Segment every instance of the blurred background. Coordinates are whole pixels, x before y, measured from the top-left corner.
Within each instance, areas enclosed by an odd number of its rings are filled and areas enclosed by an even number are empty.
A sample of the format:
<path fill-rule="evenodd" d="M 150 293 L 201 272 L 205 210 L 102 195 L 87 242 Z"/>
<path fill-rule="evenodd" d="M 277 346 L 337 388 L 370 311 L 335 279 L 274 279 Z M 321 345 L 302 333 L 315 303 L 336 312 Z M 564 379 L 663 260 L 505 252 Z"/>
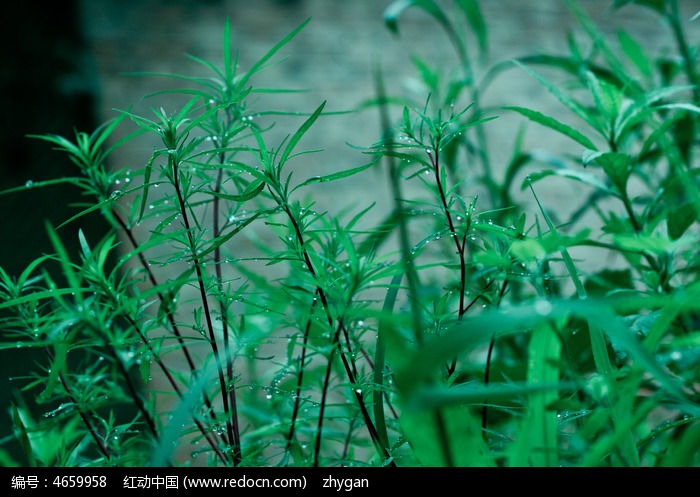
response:
<path fill-rule="evenodd" d="M 454 64 L 453 51 L 444 32 L 419 9 L 409 9 L 401 19 L 399 37 L 387 29 L 381 16 L 391 0 L 104 0 L 63 0 L 59 2 L 16 2 L 7 12 L 1 35 L 0 78 L 2 105 L 0 116 L 0 190 L 36 181 L 74 174 L 73 166 L 47 144 L 28 138 L 28 134 L 57 133 L 71 138 L 74 130 L 91 132 L 98 124 L 117 116 L 115 109 L 133 109 L 145 113 L 151 103 L 142 97 L 175 83 L 164 78 L 129 75 L 142 71 L 199 75 L 202 68 L 184 56 L 189 54 L 220 64 L 224 19 L 231 20 L 234 51 L 239 51 L 241 68 L 245 69 L 297 26 L 310 17 L 310 24 L 274 58 L 277 62 L 254 79 L 256 86 L 309 91 L 265 100 L 265 106 L 296 112 L 311 112 L 324 100 L 328 111 L 348 111 L 374 95 L 373 66 L 381 65 L 389 94 L 411 93 L 417 76 L 410 55 L 417 54 L 433 64 Z M 566 35 L 576 24 L 563 1 L 481 0 L 490 45 L 483 66 L 534 52 L 567 53 Z M 32 260 L 51 249 L 43 227 L 46 220 L 56 226 L 77 211 L 70 205 L 82 199 L 69 187 L 56 187 L 0 196 L 0 266 L 15 276 Z M 365 163 L 360 152 L 349 145 L 370 146 L 379 136 L 378 117 L 370 110 L 329 118 L 312 129 L 302 146 L 322 151 L 310 157 L 299 177 L 322 174 Z M 653 52 L 670 45 L 669 28 L 647 9 L 629 5 L 614 13 L 610 10 L 614 0 L 580 0 L 580 5 L 608 35 L 623 27 Z M 523 74 L 509 73 L 497 79 L 483 97 L 486 102 L 527 106 L 555 116 L 563 111 L 541 86 Z M 25 365 L 34 359 L 26 351 L 4 351 L 0 367 L 0 439 L 12 433 L 8 407 L 15 393 L 24 383 Z M 319 192 L 318 203 L 330 205 L 381 202 L 389 196 L 382 176 L 361 191 L 368 198 L 359 199 L 352 183 L 340 181 Z M 496 168 L 507 160 L 520 119 L 503 115 L 491 125 L 491 138 Z M 77 228 L 81 228 L 89 239 L 96 239 L 107 229 L 98 217 L 85 217 L 79 226 L 68 225 L 61 233 L 71 253 L 77 249 Z M 112 166 L 142 168 L 153 149 L 145 142 L 142 147 L 127 147 L 112 156 Z M 700 21 L 689 20 L 700 8 L 700 0 L 679 0 L 690 39 L 699 40 Z M 565 147 L 552 136 L 534 126 L 528 130 L 526 147 Z M 554 187 L 546 193 L 547 202 L 565 204 L 572 192 Z"/>

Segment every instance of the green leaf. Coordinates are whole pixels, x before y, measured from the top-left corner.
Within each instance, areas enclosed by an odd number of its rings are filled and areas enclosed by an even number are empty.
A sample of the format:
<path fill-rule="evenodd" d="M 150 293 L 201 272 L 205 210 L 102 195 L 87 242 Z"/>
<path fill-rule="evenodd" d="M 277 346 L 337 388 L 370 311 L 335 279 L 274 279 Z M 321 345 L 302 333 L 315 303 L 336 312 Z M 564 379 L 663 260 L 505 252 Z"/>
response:
<path fill-rule="evenodd" d="M 143 191 L 139 212 L 138 219 L 142 221 L 148 200 L 148 196 L 149 188 L 151 184 L 150 179 L 152 172 L 153 164 L 155 160 L 159 154 L 155 152 L 150 158 L 146 164 L 144 170 Z"/>
<path fill-rule="evenodd" d="M 52 257 L 48 255 L 43 255 L 45 256 L 38 257 L 30 262 L 27 266 L 17 278 L 16 288 L 23 289 L 26 283 L 30 280 L 32 273 L 36 268 L 47 260 Z M 1 267 L 0 266 L 0 271 L 5 274 Z"/>
<path fill-rule="evenodd" d="M 599 178 L 593 174 L 584 171 L 580 171 L 566 168 L 567 169 L 551 169 L 529 174 L 531 175 L 522 183 L 522 190 L 528 187 L 531 182 L 533 184 L 546 177 L 554 175 L 572 179 L 581 182 L 601 191 L 614 196 L 620 196 L 617 192 L 613 190 L 609 187 Z"/>
<path fill-rule="evenodd" d="M 315 176 L 308 179 L 298 185 L 295 189 L 311 184 L 324 182 L 328 182 L 337 180 L 352 176 L 365 170 L 377 164 L 375 160 L 371 162 L 363 165 L 322 176 Z"/>
<path fill-rule="evenodd" d="M 510 249 L 511 254 L 517 259 L 525 262 L 541 260 L 547 255 L 547 252 L 540 242 L 535 239 L 527 239 L 523 240 L 516 240 L 512 242 Z"/>
<path fill-rule="evenodd" d="M 565 56 L 545 54 L 536 54 L 519 57 L 516 60 L 525 65 L 539 65 L 563 71 L 577 78 L 581 77 L 582 61 L 575 56 Z M 585 66 L 589 70 L 593 72 L 599 78 L 622 87 L 630 82 L 613 72 L 606 66 L 587 60 Z M 497 73 L 509 67 L 512 67 L 512 61 L 505 61 L 495 65 L 489 72 L 489 78 L 493 78 Z M 632 85 L 634 92 L 641 91 L 639 84 Z"/>
<path fill-rule="evenodd" d="M 91 250 L 88 244 L 82 229 L 79 229 L 78 233 L 79 241 L 81 248 L 81 249 L 86 260 L 89 260 L 91 257 Z"/>
<path fill-rule="evenodd" d="M 661 107 L 653 106 L 657 102 L 667 98 L 677 93 L 691 90 L 692 86 L 682 85 L 684 86 L 671 86 L 654 89 L 643 94 L 642 97 L 635 101 L 626 100 L 620 109 L 613 126 L 613 135 L 618 142 L 622 142 L 625 138 L 627 133 L 634 130 L 634 126 L 657 111 Z M 670 125 L 670 121 L 680 116 L 676 113 L 673 117 L 667 115 L 663 117 L 664 121 L 659 128 Z"/>
<path fill-rule="evenodd" d="M 558 442 L 558 421 L 556 411 L 549 408 L 550 404 L 558 399 L 557 390 L 548 389 L 541 392 L 534 392 L 528 396 L 527 413 L 523 421 L 521 431 L 521 439 L 516 442 L 519 449 L 515 451 L 519 458 L 513 462 L 515 466 L 559 467 Z M 561 360 L 562 342 L 550 322 L 544 322 L 537 326 L 532 333 L 528 349 L 527 381 L 530 386 L 547 385 L 556 385 L 559 380 L 559 364 Z"/>
<path fill-rule="evenodd" d="M 414 6 L 420 8 L 435 18 L 441 25 L 446 26 L 450 24 L 448 19 L 438 5 L 432 0 L 396 0 L 389 5 L 384 11 L 383 18 L 385 25 L 395 34 L 399 34 L 398 23 L 398 19 L 405 10 Z"/>
<path fill-rule="evenodd" d="M 698 463 L 698 447 L 700 447 L 700 423 L 696 417 L 695 419 L 682 420 L 681 423 L 690 425 L 682 431 L 683 435 L 671 441 L 670 445 L 662 455 L 661 466 L 678 468 L 685 467 L 697 467 Z"/>
<path fill-rule="evenodd" d="M 48 235 L 60 262 L 63 274 L 66 278 L 69 287 L 75 292 L 76 298 L 78 301 L 82 301 L 82 295 L 80 291 L 80 287 L 76 273 L 64 245 L 53 226 L 47 221 L 45 224 Z"/>
<path fill-rule="evenodd" d="M 615 244 L 623 250 L 636 251 L 642 253 L 651 253 L 662 254 L 670 252 L 674 248 L 674 243 L 672 240 L 653 234 L 646 235 L 642 234 L 636 234 L 632 235 L 615 235 L 614 240 Z"/>
<path fill-rule="evenodd" d="M 585 287 L 588 294 L 592 296 L 603 296 L 611 291 L 633 288 L 631 272 L 630 269 L 604 269 L 588 277 L 585 283 Z"/>
<path fill-rule="evenodd" d="M 589 90 L 593 97 L 598 112 L 597 113 L 602 120 L 606 132 L 610 133 L 610 127 L 617 117 L 622 106 L 623 100 L 623 94 L 616 86 L 603 80 L 598 78 L 592 71 L 586 71 L 585 74 Z"/>
<path fill-rule="evenodd" d="M 484 54 L 488 48 L 487 25 L 482 14 L 478 0 L 457 0 L 455 2 L 464 14 L 477 39 L 480 51 Z"/>
<path fill-rule="evenodd" d="M 660 142 L 664 139 L 666 134 L 670 134 L 672 129 L 678 122 L 683 120 L 685 116 L 683 113 L 676 113 L 667 117 L 666 117 L 664 121 L 645 138 L 637 157 L 644 157 L 654 150 L 654 147 L 658 146 Z"/>
<path fill-rule="evenodd" d="M 695 204 L 685 204 L 672 209 L 667 216 L 667 229 L 669 237 L 673 240 L 678 240 L 697 219 L 698 215 L 698 212 Z"/>
<path fill-rule="evenodd" d="M 94 212 L 112 204 L 112 203 L 123 195 L 123 193 L 115 192 L 112 197 L 106 199 L 92 205 L 82 210 L 61 223 L 56 229 L 59 229 L 92 212 Z"/>
<path fill-rule="evenodd" d="M 586 308 L 590 302 L 579 273 L 573 260 L 566 247 L 562 247 L 560 252 L 567 270 L 576 290 L 576 294 L 579 300 L 564 304 L 573 305 L 570 313 L 588 321 L 591 350 L 596 368 L 607 387 L 612 388 L 616 379 L 617 371 L 617 365 L 610 360 L 605 333 L 607 333 L 613 343 L 617 345 L 619 339 L 621 348 L 630 350 L 630 355 L 640 355 L 639 361 L 648 367 L 650 371 L 661 375 L 660 381 L 668 380 L 667 375 L 641 345 L 637 342 L 630 342 L 628 328 L 613 322 L 617 316 L 611 311 L 602 306 L 594 311 L 580 313 L 578 306 Z M 625 422 L 624 418 L 626 406 L 617 403 L 612 408 L 610 413 L 617 433 L 620 437 L 621 450 L 631 463 L 638 462 L 638 455 L 634 450 L 634 439 L 630 428 Z M 557 233 L 557 230 L 532 188 L 537 204 L 551 232 Z M 684 398 L 682 390 L 676 382 L 668 381 L 672 384 L 671 388 L 679 397 Z M 553 306 L 547 308 L 547 316 L 553 312 Z M 540 312 L 535 305 L 535 311 Z"/>
<path fill-rule="evenodd" d="M 385 336 L 387 332 L 386 327 L 392 324 L 387 321 L 381 321 L 378 325 L 375 355 L 374 381 L 376 385 L 381 387 L 384 383 L 386 352 Z M 384 393 L 382 388 L 378 388 L 373 391 L 373 410 L 376 428 L 379 440 L 383 447 L 389 447 L 389 440 L 386 423 L 386 418 L 384 410 Z M 393 313 L 400 284 L 403 277 L 403 273 L 398 273 L 392 279 L 391 284 L 386 294 L 382 310 L 387 313 Z"/>
<path fill-rule="evenodd" d="M 618 9 L 626 5 L 630 4 L 634 4 L 646 7 L 651 9 L 655 11 L 660 14 L 664 14 L 664 8 L 666 0 L 614 0 L 613 5 L 613 9 Z"/>
<path fill-rule="evenodd" d="M 299 25 L 276 44 L 251 66 L 252 67 L 235 82 L 240 91 L 244 87 L 245 87 L 252 76 L 259 71 L 270 58 L 283 47 L 287 44 L 309 23 L 310 19 L 307 19 Z"/>
<path fill-rule="evenodd" d="M 12 407 L 12 416 L 16 435 L 30 466 L 35 466 L 36 464 L 35 454 L 30 440 L 29 433 L 35 431 L 33 426 L 27 426 L 28 422 L 33 424 L 29 414 L 25 409 L 21 409 L 13 404 Z"/>
<path fill-rule="evenodd" d="M 530 120 L 554 130 L 574 140 L 588 149 L 597 149 L 593 142 L 581 132 L 551 117 L 530 109 L 517 106 L 506 106 L 505 109 L 514 111 L 526 117 Z"/>
<path fill-rule="evenodd" d="M 225 20 L 223 39 L 223 51 L 224 73 L 224 79 L 227 83 L 233 81 L 234 77 L 235 65 L 231 63 L 233 60 L 231 48 L 231 26 L 230 19 L 228 16 Z"/>
<path fill-rule="evenodd" d="M 683 110 L 695 113 L 700 113 L 700 107 L 692 104 L 686 103 L 673 103 L 671 104 L 667 104 L 658 106 L 655 108 L 661 109 Z"/>
<path fill-rule="evenodd" d="M 607 137 L 603 129 L 601 129 L 597 113 L 590 111 L 560 90 L 559 87 L 551 83 L 536 71 L 524 64 L 518 60 L 512 61 L 519 67 L 538 81 L 542 85 L 563 104 L 568 108 L 576 115 L 607 139 Z"/>
<path fill-rule="evenodd" d="M 263 190 L 265 186 L 265 181 L 260 180 L 253 183 L 249 186 L 247 190 L 239 194 L 228 194 L 214 191 L 210 191 L 209 194 L 216 197 L 236 202 L 244 202 L 250 200 L 254 198 Z"/>
<path fill-rule="evenodd" d="M 607 82 L 618 88 L 624 88 L 630 94 L 637 94 L 641 89 L 639 83 L 629 75 L 629 72 L 620 59 L 617 52 L 610 47 L 608 42 L 609 36 L 601 31 L 599 24 L 592 20 L 590 16 L 584 11 L 576 1 L 572 0 L 566 0 L 566 4 L 569 9 L 577 20 L 579 24 L 588 35 L 595 48 L 596 54 L 600 56 L 605 65 L 609 68 L 616 78 L 607 80 Z"/>
<path fill-rule="evenodd" d="M 468 409 L 458 406 L 443 409 L 438 412 L 427 410 L 409 411 L 402 414 L 399 421 L 417 459 L 425 467 L 443 467 L 450 463 L 459 467 L 490 467 L 495 465 L 487 446 L 485 445 L 479 420 Z"/>
<path fill-rule="evenodd" d="M 302 124 L 292 136 L 286 145 L 279 160 L 279 164 L 280 166 L 284 165 L 291 154 L 293 150 L 301 139 L 311 127 L 321 114 L 326 104 L 324 100 L 317 108 Z"/>
<path fill-rule="evenodd" d="M 649 58 L 641 46 L 630 34 L 623 30 L 619 30 L 618 33 L 618 40 L 623 52 L 634 65 L 641 75 L 647 78 L 651 78 L 653 73 L 653 69 Z"/>
<path fill-rule="evenodd" d="M 439 73 L 428 65 L 423 59 L 416 55 L 412 55 L 411 59 L 421 77 L 421 79 L 428 89 L 429 93 L 438 93 L 440 78 Z"/>
<path fill-rule="evenodd" d="M 152 444 L 150 459 L 150 465 L 157 467 L 171 466 L 174 450 L 189 424 L 192 414 L 196 409 L 203 393 L 206 392 L 206 386 L 210 384 L 215 376 L 211 365 L 204 364 L 188 387 L 184 394 L 179 397 L 178 401 L 170 411 L 170 421 L 166 423 L 156 444 Z"/>
<path fill-rule="evenodd" d="M 503 254 L 499 251 L 486 249 L 477 252 L 473 257 L 475 262 L 485 267 L 501 269 L 501 270 L 506 271 L 512 266 L 512 259 L 505 254 Z"/>
<path fill-rule="evenodd" d="M 67 364 L 68 344 L 64 342 L 55 342 L 53 349 L 53 354 L 54 356 L 51 362 L 51 365 L 44 389 L 37 397 L 38 402 L 50 401 L 55 389 L 61 382 L 61 377 L 66 370 Z"/>
<path fill-rule="evenodd" d="M 482 384 L 475 382 L 463 383 L 451 386 L 434 385 L 419 389 L 411 394 L 403 408 L 411 410 L 433 409 L 459 405 L 479 405 L 499 402 L 508 403 L 518 402 L 521 398 L 535 394 L 549 393 L 556 395 L 557 390 L 568 390 L 575 389 L 577 385 L 570 383 L 563 383 L 555 379 L 552 383 L 512 382 Z"/>
<path fill-rule="evenodd" d="M 37 302 L 40 300 L 45 299 L 52 300 L 64 295 L 76 295 L 80 293 L 92 293 L 92 289 L 86 289 L 65 288 L 63 289 L 54 288 L 44 291 L 34 292 L 4 302 L 0 302 L 0 309 L 11 308 L 28 303 Z"/>
<path fill-rule="evenodd" d="M 542 392 L 534 393 L 528 397 L 528 419 L 523 426 L 523 432 L 529 432 L 531 457 L 531 465 L 536 466 L 555 467 L 559 466 L 558 446 L 558 421 L 556 412 L 548 407 L 550 403 L 556 401 L 558 396 L 556 390 L 546 390 Z M 559 368 L 562 346 L 560 338 L 552 327 L 551 323 L 547 322 L 540 325 L 532 333 L 528 350 L 528 365 L 527 377 L 529 385 L 553 385 L 559 381 Z"/>
<path fill-rule="evenodd" d="M 258 211 L 247 218 L 228 232 L 214 239 L 210 242 L 208 247 L 200 251 L 197 255 L 199 258 L 203 258 L 221 246 L 241 231 L 259 217 L 273 211 L 269 210 L 267 211 Z"/>
<path fill-rule="evenodd" d="M 594 162 L 601 166 L 606 174 L 621 194 L 625 194 L 628 180 L 631 172 L 631 166 L 630 168 L 631 159 L 629 155 L 618 152 L 603 152 L 586 150 L 582 159 L 584 167 Z"/>

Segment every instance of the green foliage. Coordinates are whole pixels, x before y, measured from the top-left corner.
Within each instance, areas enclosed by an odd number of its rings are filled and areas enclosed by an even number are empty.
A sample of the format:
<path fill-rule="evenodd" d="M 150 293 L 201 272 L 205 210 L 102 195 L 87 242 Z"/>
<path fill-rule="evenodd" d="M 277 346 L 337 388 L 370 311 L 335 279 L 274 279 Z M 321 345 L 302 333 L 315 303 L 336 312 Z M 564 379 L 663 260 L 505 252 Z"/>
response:
<path fill-rule="evenodd" d="M 697 128 L 700 117 L 696 51 L 687 45 L 675 1 L 614 2 L 614 8 L 648 8 L 671 27 L 676 54 L 651 54 L 626 31 L 608 40 L 575 3 L 567 3 L 589 43 L 587 54 L 571 36 L 569 56 L 536 54 L 487 66 L 480 75 L 488 47 L 488 28 L 477 1 L 396 1 L 387 6 L 384 21 L 398 37 L 402 13 L 415 7 L 446 31 L 456 51 L 458 73 L 445 75 L 425 60 L 413 59 L 426 91 L 416 102 L 387 93 L 377 73 L 377 94 L 360 111 L 376 110 L 384 131 L 356 164 L 333 173 L 301 177 L 306 134 L 327 116 L 324 101 L 306 115 L 262 108 L 254 76 L 307 25 L 301 24 L 243 73 L 231 48 L 230 25 L 224 25 L 222 66 L 194 57 L 207 76 L 163 75 L 182 82 L 183 105 L 173 114 L 156 105 L 148 116 L 128 109 L 92 133 L 35 136 L 70 157 L 78 169 L 74 177 L 44 180 L 2 192 L 6 195 L 67 182 L 82 189 L 86 200 L 66 223 L 79 223 L 87 213 L 99 212 L 114 228 L 103 240 L 90 240 L 80 231 L 77 258 L 66 251 L 59 227 L 45 226 L 55 251 L 37 257 L 19 276 L 0 269 L 1 349 L 33 348 L 45 351 L 45 361 L 30 369 L 11 409 L 14 437 L 25 452 L 19 462 L 0 452 L 4 462 L 44 466 L 122 465 L 295 466 L 697 466 L 700 441 L 698 227 Z M 543 153 L 524 149 L 521 132 L 503 176 L 491 167 L 487 134 L 499 132 L 495 111 L 515 114 L 571 141 L 579 154 Z M 484 109 L 480 93 L 505 70 L 537 80 L 579 124 L 521 105 Z M 391 211 L 375 215 L 373 205 L 351 206 L 336 215 L 316 208 L 314 192 L 341 178 L 361 190 L 367 173 L 387 173 Z M 570 217 L 542 201 L 536 188 L 556 176 L 590 190 Z M 112 169 L 109 155 L 144 133 L 160 141 L 142 168 Z M 277 144 L 265 117 L 282 116 L 300 120 Z M 569 79 L 555 85 L 538 66 Z M 52 279 L 48 267 L 59 267 L 62 281 Z M 124 139 L 114 140 L 116 130 L 131 126 Z M 44 417 L 32 416 L 32 406 L 43 409 Z M 469 51 L 473 40 L 479 49 L 477 59 Z"/>

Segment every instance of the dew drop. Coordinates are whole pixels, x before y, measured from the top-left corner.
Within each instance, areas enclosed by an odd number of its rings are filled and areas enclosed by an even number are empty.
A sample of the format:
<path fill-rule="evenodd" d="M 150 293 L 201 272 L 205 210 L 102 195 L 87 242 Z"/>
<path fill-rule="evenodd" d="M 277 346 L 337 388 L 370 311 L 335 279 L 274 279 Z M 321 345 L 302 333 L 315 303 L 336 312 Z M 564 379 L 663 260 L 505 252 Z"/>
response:
<path fill-rule="evenodd" d="M 31 188 L 35 185 L 34 184 L 33 180 L 27 180 L 25 184 L 25 187 L 27 188 Z"/>
<path fill-rule="evenodd" d="M 534 311 L 543 316 L 549 315 L 552 310 L 552 304 L 548 300 L 544 299 L 539 299 L 534 302 Z"/>

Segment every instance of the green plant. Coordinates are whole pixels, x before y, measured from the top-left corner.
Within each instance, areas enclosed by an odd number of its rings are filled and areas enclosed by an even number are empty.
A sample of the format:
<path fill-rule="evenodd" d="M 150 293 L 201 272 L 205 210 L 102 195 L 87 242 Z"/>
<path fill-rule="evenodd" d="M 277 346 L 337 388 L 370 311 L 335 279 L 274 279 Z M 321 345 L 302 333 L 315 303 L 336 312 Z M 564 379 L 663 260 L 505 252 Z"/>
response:
<path fill-rule="evenodd" d="M 187 86 L 166 92 L 183 100 L 177 112 L 154 109 L 149 116 L 126 110 L 91 134 L 78 132 L 72 140 L 56 135 L 35 136 L 70 156 L 79 172 L 75 177 L 37 181 L 4 194 L 66 182 L 83 189 L 87 201 L 67 223 L 78 223 L 85 214 L 99 212 L 114 229 L 101 241 L 80 237 L 80 254 L 66 251 L 58 227 L 46 226 L 55 252 L 40 256 L 18 276 L 0 270 L 3 348 L 32 347 L 46 350 L 46 363 L 35 368 L 13 410 L 14 431 L 29 465 L 390 466 L 676 466 L 698 465 L 698 349 L 697 214 L 700 207 L 694 158 L 698 118 L 697 59 L 684 34 L 675 1 L 637 1 L 669 23 L 678 51 L 656 58 L 625 32 L 614 46 L 575 3 L 568 4 L 587 37 L 588 46 L 571 35 L 568 56 L 540 54 L 488 65 L 482 75 L 468 49 L 470 35 L 485 50 L 488 31 L 477 0 L 455 0 L 445 7 L 431 0 L 395 1 L 385 11 L 387 26 L 398 34 L 399 19 L 407 8 L 421 9 L 445 29 L 456 50 L 458 73 L 445 75 L 422 59 L 413 58 L 426 90 L 415 100 L 387 93 L 378 69 L 376 91 L 356 112 L 378 112 L 384 134 L 364 150 L 358 166 L 300 178 L 300 164 L 314 151 L 301 148 L 309 130 L 327 115 L 323 101 L 309 114 L 262 110 L 254 97 L 273 90 L 256 88 L 254 78 L 307 23 L 292 31 L 247 71 L 241 72 L 231 48 L 229 24 L 224 29 L 222 67 L 193 56 L 209 76 L 165 75 Z M 490 163 L 487 137 L 500 112 L 514 113 L 571 140 L 580 153 L 547 156 L 523 149 L 523 133 L 516 137 L 512 158 L 502 176 Z M 582 122 L 578 128 L 523 105 L 483 106 L 479 95 L 506 70 L 534 78 Z M 314 192 L 330 181 L 348 180 L 361 189 L 366 173 L 385 173 L 394 204 L 389 212 L 374 214 L 374 204 L 324 211 L 314 200 Z M 569 219 L 542 201 L 537 188 L 555 175 L 583 184 L 591 193 Z M 111 153 L 143 135 L 159 138 L 159 145 L 142 169 L 121 169 L 107 163 Z M 289 133 L 274 139 L 275 118 L 298 119 Z M 572 81 L 555 86 L 536 67 L 558 70 Z M 600 251 L 615 257 L 603 270 L 589 264 Z M 43 419 L 32 419 L 29 402 L 47 406 Z M 137 128 L 118 140 L 116 131 L 130 124 Z M 48 275 L 50 266 L 59 266 L 62 281 Z"/>

